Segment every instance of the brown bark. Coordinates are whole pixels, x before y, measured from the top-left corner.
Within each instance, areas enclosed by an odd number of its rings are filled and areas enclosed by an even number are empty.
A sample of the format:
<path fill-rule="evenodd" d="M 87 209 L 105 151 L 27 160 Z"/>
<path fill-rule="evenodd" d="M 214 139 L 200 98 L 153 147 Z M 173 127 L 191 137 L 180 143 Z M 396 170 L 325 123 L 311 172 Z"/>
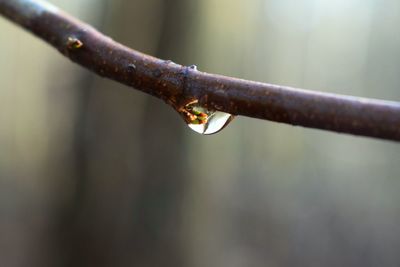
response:
<path fill-rule="evenodd" d="M 0 0 L 0 13 L 11 20 L 29 30 L 53 46 L 70 59 L 102 76 L 112 79 L 162 99 L 179 111 L 188 103 L 194 100 L 198 101 L 200 105 L 212 110 L 218 110 L 237 115 L 241 115 L 308 127 L 398 141 L 400 141 L 400 103 L 310 91 L 288 87 L 249 81 L 201 72 L 191 68 L 149 56 L 126 47 L 101 34 L 92 27 L 77 20 L 69 15 L 46 3 L 39 0 Z"/>

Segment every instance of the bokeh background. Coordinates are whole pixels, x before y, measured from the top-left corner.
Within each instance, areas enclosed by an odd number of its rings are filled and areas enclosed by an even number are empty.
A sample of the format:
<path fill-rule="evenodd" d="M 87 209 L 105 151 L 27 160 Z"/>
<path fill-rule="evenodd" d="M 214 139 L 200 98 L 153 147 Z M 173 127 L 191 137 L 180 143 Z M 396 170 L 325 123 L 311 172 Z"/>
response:
<path fill-rule="evenodd" d="M 133 89 L 96 76 L 66 59 L 44 43 L 4 19 L 0 21 L 0 266 L 187 266 L 192 267 L 215 266 L 237 267 L 252 266 L 399 266 L 400 259 L 400 145 L 396 143 L 307 129 L 242 117 L 237 118 L 219 134 L 205 137 L 192 132 L 175 112 L 162 102 Z M 260 81 L 332 92 L 400 101 L 400 2 L 396 0 L 246 0 L 52 0 L 55 4 L 93 25 L 116 40 L 144 52 L 183 64 L 196 64 L 200 70 Z"/>

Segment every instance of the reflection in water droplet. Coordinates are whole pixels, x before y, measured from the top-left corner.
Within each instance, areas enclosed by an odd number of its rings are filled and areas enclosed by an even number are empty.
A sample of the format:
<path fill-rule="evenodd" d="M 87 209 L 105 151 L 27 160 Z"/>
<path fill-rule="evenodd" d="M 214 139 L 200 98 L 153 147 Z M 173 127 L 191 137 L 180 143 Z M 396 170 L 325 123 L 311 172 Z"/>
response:
<path fill-rule="evenodd" d="M 201 134 L 208 135 L 214 134 L 222 130 L 225 126 L 229 124 L 233 117 L 232 115 L 224 112 L 218 111 L 210 111 L 206 109 L 201 107 L 196 106 L 192 107 L 191 114 L 197 115 L 197 119 L 193 120 L 193 122 L 187 125 L 194 131 Z M 199 116 L 203 116 L 200 114 L 207 114 L 206 119 L 203 119 Z"/>

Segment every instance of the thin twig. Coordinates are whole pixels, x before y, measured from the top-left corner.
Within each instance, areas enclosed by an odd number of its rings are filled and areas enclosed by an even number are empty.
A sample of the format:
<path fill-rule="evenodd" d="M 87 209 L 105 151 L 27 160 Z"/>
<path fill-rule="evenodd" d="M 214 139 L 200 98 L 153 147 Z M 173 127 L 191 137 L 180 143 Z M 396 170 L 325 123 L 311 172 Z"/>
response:
<path fill-rule="evenodd" d="M 112 79 L 162 99 L 179 111 L 184 108 L 186 104 L 197 100 L 200 105 L 211 110 L 218 110 L 237 115 L 241 115 L 296 125 L 333 131 L 400 141 L 400 103 L 325 93 L 249 81 L 201 72 L 193 68 L 183 66 L 146 55 L 122 45 L 105 36 L 90 26 L 74 18 L 46 2 L 39 0 L 0 0 L 0 14 L 17 23 L 49 43 L 70 59 L 102 76 Z"/>

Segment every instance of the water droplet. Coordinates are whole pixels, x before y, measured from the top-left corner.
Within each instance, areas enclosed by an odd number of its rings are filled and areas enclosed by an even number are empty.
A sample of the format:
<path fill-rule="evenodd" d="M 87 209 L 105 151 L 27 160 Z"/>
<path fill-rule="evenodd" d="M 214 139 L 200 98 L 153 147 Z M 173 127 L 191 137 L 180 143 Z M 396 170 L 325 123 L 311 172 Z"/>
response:
<path fill-rule="evenodd" d="M 195 105 L 187 105 L 184 112 L 185 120 L 190 128 L 194 131 L 201 134 L 208 135 L 214 134 L 220 131 L 229 124 L 233 117 L 232 115 L 224 112 L 218 111 L 211 111 L 199 106 Z"/>

